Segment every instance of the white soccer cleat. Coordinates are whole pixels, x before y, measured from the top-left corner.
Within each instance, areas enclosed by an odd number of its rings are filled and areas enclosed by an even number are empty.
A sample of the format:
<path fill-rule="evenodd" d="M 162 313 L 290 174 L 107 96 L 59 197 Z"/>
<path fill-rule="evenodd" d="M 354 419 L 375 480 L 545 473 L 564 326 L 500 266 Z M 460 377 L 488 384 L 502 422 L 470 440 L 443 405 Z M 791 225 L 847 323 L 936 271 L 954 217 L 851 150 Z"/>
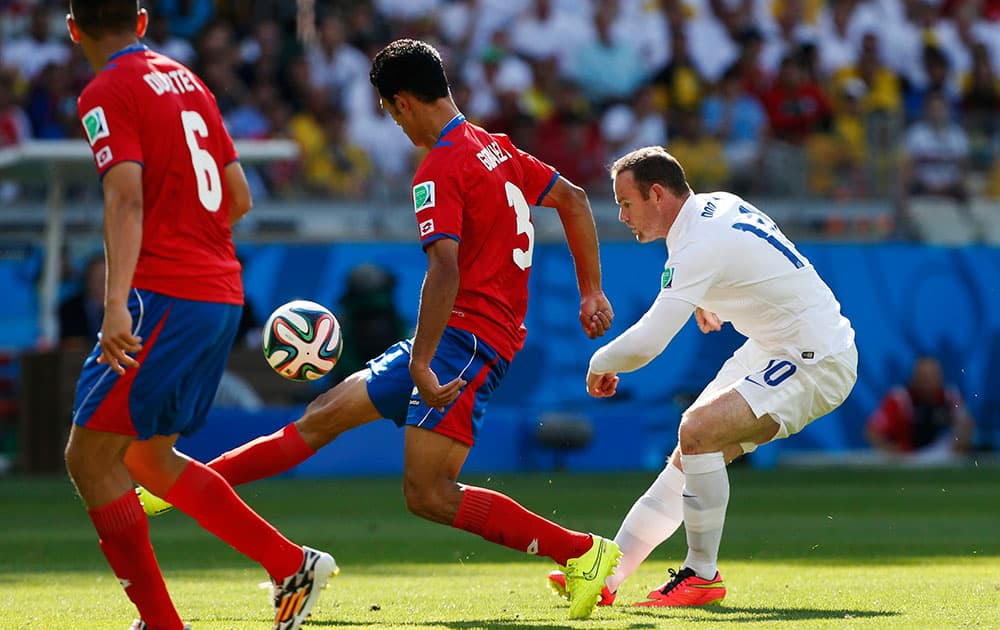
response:
<path fill-rule="evenodd" d="M 322 590 L 327 584 L 329 577 L 339 574 L 339 568 L 330 554 L 304 546 L 304 559 L 299 571 L 285 579 L 279 584 L 272 584 L 272 595 L 275 614 L 273 630 L 298 630 L 311 611 Z"/>

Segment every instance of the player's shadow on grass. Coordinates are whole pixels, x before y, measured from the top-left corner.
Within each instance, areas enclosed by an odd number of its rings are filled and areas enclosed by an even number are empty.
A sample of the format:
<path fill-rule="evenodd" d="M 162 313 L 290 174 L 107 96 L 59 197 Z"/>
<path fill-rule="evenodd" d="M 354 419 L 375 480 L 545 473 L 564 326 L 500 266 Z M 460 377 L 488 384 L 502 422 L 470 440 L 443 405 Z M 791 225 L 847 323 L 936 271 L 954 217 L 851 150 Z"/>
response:
<path fill-rule="evenodd" d="M 691 609 L 696 610 L 701 614 L 684 613 L 681 609 L 643 608 L 630 607 L 624 610 L 628 615 L 647 617 L 656 617 L 662 620 L 697 622 L 697 621 L 716 622 L 722 617 L 727 623 L 757 623 L 767 621 L 791 621 L 825 619 L 861 619 L 898 616 L 900 613 L 896 611 L 882 611 L 835 609 L 750 607 L 740 607 L 722 606 Z"/>
<path fill-rule="evenodd" d="M 466 621 L 431 621 L 413 622 L 405 625 L 412 628 L 431 627 L 444 627 L 459 630 L 579 630 L 580 625 L 572 625 L 554 624 L 542 621 L 533 622 L 529 620 L 521 621 L 478 621 L 468 620 Z M 308 625 L 319 627 L 323 626 L 340 627 L 379 627 L 376 622 L 361 622 L 330 620 L 310 620 Z M 630 623 L 629 630 L 652 630 L 661 626 L 657 622 L 649 623 Z M 593 617 L 589 622 L 594 623 Z"/>

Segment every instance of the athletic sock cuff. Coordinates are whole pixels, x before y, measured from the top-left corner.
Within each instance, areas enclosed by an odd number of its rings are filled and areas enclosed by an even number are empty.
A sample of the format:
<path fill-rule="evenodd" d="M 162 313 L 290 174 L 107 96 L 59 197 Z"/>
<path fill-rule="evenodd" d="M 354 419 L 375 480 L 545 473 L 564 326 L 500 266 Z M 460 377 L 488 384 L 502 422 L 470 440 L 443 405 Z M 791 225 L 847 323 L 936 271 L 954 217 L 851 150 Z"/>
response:
<path fill-rule="evenodd" d="M 482 535 L 493 501 L 491 493 L 479 488 L 465 487 L 463 491 L 463 498 L 452 526 L 478 535 Z"/>
<path fill-rule="evenodd" d="M 103 537 L 128 528 L 138 521 L 146 518 L 135 491 L 131 489 L 119 498 L 103 506 L 88 510 L 90 516 L 99 535 Z"/>
<path fill-rule="evenodd" d="M 722 452 L 687 455 L 682 454 L 681 457 L 682 466 L 685 474 L 705 474 L 725 469 L 725 460 Z"/>

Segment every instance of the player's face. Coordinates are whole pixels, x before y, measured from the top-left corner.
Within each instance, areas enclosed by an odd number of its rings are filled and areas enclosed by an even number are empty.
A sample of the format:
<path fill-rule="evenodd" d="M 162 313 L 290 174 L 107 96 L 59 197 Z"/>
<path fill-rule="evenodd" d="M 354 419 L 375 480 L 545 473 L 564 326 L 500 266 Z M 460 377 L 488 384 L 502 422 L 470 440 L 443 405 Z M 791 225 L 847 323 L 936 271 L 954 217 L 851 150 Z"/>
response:
<path fill-rule="evenodd" d="M 655 186 L 651 189 L 647 199 L 643 199 L 642 195 L 634 179 L 632 170 L 617 173 L 614 182 L 614 192 L 616 202 L 619 206 L 619 220 L 627 225 L 632 231 L 639 243 L 646 243 L 666 236 L 666 230 L 662 229 L 659 211 L 657 207 Z"/>

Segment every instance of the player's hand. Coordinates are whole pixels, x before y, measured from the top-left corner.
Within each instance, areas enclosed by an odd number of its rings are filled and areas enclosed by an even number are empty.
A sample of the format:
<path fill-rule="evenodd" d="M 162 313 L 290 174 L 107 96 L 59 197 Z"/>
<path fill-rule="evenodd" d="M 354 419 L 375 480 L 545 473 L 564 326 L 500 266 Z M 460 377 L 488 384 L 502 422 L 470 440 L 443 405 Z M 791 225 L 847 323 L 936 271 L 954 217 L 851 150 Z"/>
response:
<path fill-rule="evenodd" d="M 465 380 L 457 378 L 444 385 L 440 385 L 436 373 L 427 365 L 419 365 L 411 363 L 410 368 L 411 376 L 421 398 L 427 406 L 443 412 L 446 407 L 455 401 L 460 394 L 462 389 L 466 384 Z"/>
<path fill-rule="evenodd" d="M 593 339 L 604 335 L 610 328 L 614 318 L 613 308 L 603 292 L 591 295 L 581 298 L 580 319 L 581 325 L 589 338 Z"/>
<path fill-rule="evenodd" d="M 587 390 L 589 395 L 596 398 L 615 396 L 617 386 L 619 382 L 619 378 L 616 373 L 598 374 L 588 371 L 587 378 Z"/>
<path fill-rule="evenodd" d="M 695 316 L 697 324 L 702 333 L 707 334 L 711 332 L 721 330 L 722 323 L 719 317 L 713 312 L 705 310 L 700 307 L 696 307 L 695 312 Z"/>
<path fill-rule="evenodd" d="M 142 350 L 142 338 L 132 335 L 132 317 L 125 304 L 117 306 L 110 306 L 106 309 L 103 320 L 99 342 L 101 354 L 97 359 L 97 363 L 106 363 L 119 375 L 123 375 L 128 367 L 139 368 L 139 363 L 129 354 L 136 354 Z"/>

